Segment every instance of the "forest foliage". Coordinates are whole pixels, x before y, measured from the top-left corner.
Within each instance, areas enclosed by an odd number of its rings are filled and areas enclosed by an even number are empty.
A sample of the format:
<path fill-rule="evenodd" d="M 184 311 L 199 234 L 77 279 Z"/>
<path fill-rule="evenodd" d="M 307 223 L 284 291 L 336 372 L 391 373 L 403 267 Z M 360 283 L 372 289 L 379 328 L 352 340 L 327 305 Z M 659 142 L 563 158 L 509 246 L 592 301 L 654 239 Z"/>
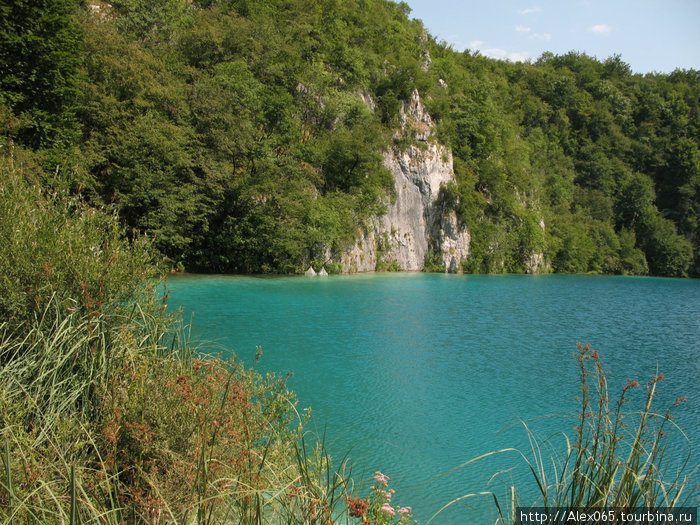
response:
<path fill-rule="evenodd" d="M 360 226 L 384 210 L 394 182 L 382 162 L 382 152 L 403 146 L 394 133 L 401 104 L 416 88 L 438 127 L 438 140 L 453 151 L 456 183 L 443 188 L 443 202 L 454 209 L 473 237 L 465 272 L 522 272 L 533 255 L 541 254 L 551 271 L 696 276 L 700 273 L 698 228 L 700 169 L 698 124 L 699 75 L 696 70 L 636 75 L 619 55 L 600 60 L 574 51 L 560 57 L 547 53 L 531 63 L 511 63 L 455 50 L 431 37 L 405 4 L 381 0 L 166 0 L 156 4 L 142 0 L 49 0 L 0 2 L 0 132 L 5 156 L 12 141 L 18 158 L 27 150 L 45 167 L 40 185 L 78 194 L 93 206 L 117 205 L 121 219 L 132 229 L 147 233 L 171 265 L 206 272 L 296 272 L 351 245 Z"/>

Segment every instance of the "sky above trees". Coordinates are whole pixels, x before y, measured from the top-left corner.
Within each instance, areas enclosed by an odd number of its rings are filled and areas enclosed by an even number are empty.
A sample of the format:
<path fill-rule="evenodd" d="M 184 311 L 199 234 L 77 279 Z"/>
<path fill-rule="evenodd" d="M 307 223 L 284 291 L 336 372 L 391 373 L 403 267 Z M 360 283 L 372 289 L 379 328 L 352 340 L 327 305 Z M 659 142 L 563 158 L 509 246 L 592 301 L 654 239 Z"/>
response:
<path fill-rule="evenodd" d="M 412 10 L 410 17 L 421 19 L 430 33 L 439 41 L 444 40 L 460 52 L 465 49 L 478 50 L 485 56 L 514 61 L 536 60 L 545 51 L 562 54 L 572 51 L 584 52 L 601 60 L 618 53 L 635 73 L 661 72 L 668 73 L 677 68 L 688 69 L 700 69 L 700 3 L 696 0 L 502 0 L 489 2 L 457 0 L 405 0 Z"/>

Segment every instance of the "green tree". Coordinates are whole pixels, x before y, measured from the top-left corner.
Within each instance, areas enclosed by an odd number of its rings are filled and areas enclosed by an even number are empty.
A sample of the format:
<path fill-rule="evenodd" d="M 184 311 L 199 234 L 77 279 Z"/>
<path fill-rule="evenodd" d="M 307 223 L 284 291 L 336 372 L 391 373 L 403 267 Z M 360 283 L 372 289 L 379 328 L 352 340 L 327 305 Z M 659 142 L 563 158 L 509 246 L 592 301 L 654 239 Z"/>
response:
<path fill-rule="evenodd" d="M 64 147 L 71 144 L 75 138 L 76 124 L 72 110 L 78 76 L 78 69 L 82 56 L 80 29 L 74 18 L 78 5 L 77 0 L 46 0 L 39 2 L 31 0 L 0 1 L 0 89 L 0 106 L 4 104 L 17 119 L 8 130 L 7 117 L 2 118 L 2 126 L 15 140 L 32 148 Z"/>
<path fill-rule="evenodd" d="M 697 265 L 685 266 L 689 238 L 695 261 L 700 261 L 698 246 L 698 73 L 680 70 L 672 74 L 634 75 L 618 55 L 601 62 L 582 53 L 545 54 L 533 64 L 506 63 L 468 52 L 459 53 L 429 36 L 420 21 L 410 20 L 408 6 L 384 0 L 316 1 L 168 0 L 155 6 L 143 0 L 116 0 L 96 10 L 69 0 L 0 2 L 3 76 L 0 80 L 0 133 L 35 148 L 79 149 L 57 174 L 94 204 L 116 203 L 129 227 L 149 232 L 164 255 L 193 269 L 209 271 L 294 271 L 348 247 L 360 226 L 383 210 L 394 184 L 381 159 L 395 136 L 393 147 L 406 147 L 397 133 L 399 109 L 417 88 L 438 130 L 435 139 L 452 150 L 456 181 L 442 197 L 472 234 L 472 257 L 466 269 L 483 272 L 522 271 L 534 254 L 545 253 L 556 271 L 647 272 L 672 274 L 697 273 Z M 50 154 L 43 163 L 54 172 L 59 155 Z M 654 240 L 674 227 L 667 246 Z"/>
<path fill-rule="evenodd" d="M 674 220 L 683 234 L 690 235 L 697 231 L 698 223 L 698 213 L 700 213 L 700 198 L 698 194 L 700 187 L 700 154 L 697 141 L 686 137 L 680 137 L 671 144 L 667 151 L 665 164 L 657 174 L 658 186 L 657 201 L 660 209 L 669 211 L 668 217 Z"/>
<path fill-rule="evenodd" d="M 650 272 L 654 275 L 674 277 L 686 277 L 693 261 L 692 244 L 682 236 L 678 234 L 674 222 L 659 216 L 651 228 L 644 243 Z"/>
<path fill-rule="evenodd" d="M 636 247 L 636 237 L 633 231 L 624 229 L 619 232 L 620 252 L 619 251 L 620 266 L 620 271 L 622 274 L 643 275 L 647 274 L 649 270 L 644 252 L 640 249 Z"/>

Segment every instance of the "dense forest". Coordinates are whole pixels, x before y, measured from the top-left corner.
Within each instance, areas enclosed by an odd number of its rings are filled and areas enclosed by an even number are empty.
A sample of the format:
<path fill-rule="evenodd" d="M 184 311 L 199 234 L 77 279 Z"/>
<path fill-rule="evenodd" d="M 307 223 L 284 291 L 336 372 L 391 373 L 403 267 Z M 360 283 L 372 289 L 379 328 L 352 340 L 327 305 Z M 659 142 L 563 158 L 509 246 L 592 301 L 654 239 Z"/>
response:
<path fill-rule="evenodd" d="M 602 61 L 574 51 L 562 56 L 545 54 L 532 63 L 510 63 L 456 50 L 432 38 L 406 5 L 383 0 L 147 0 L 16 0 L 0 2 L 0 154 L 33 170 L 42 186 L 81 195 L 91 206 L 116 210 L 129 231 L 146 232 L 171 266 L 195 271 L 286 273 L 301 271 L 325 249 L 341 250 L 353 243 L 360 226 L 383 211 L 394 187 L 391 175 L 382 162 L 382 152 L 407 145 L 395 132 L 401 105 L 416 88 L 437 126 L 437 139 L 453 151 L 456 183 L 442 189 L 441 198 L 471 233 L 471 255 L 462 270 L 475 273 L 520 272 L 531 254 L 542 253 L 551 271 L 681 276 L 700 276 L 698 225 L 700 172 L 699 73 L 679 69 L 670 74 L 634 74 L 619 55 Z"/>

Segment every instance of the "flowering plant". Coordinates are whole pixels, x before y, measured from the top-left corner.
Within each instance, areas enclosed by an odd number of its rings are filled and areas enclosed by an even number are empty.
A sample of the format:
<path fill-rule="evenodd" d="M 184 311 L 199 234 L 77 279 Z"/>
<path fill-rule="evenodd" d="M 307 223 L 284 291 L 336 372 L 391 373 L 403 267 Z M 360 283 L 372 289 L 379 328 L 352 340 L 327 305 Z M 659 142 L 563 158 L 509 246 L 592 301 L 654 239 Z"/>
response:
<path fill-rule="evenodd" d="M 387 524 L 408 525 L 416 522 L 411 517 L 412 507 L 397 507 L 391 502 L 396 490 L 387 488 L 390 477 L 380 472 L 376 472 L 373 477 L 376 483 L 370 489 L 372 494 L 367 498 L 347 498 L 348 509 L 351 517 L 362 518 L 362 525 L 383 525 Z"/>

